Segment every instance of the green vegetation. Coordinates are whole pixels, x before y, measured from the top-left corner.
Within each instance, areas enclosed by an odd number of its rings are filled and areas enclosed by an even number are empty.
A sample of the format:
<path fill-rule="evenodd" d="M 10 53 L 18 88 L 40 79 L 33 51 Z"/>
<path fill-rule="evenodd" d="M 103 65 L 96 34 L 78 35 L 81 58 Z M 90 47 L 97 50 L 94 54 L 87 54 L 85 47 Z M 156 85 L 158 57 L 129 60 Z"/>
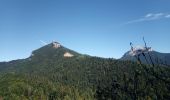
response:
<path fill-rule="evenodd" d="M 51 44 L 37 50 L 33 52 L 34 56 L 30 57 L 27 59 L 13 61 L 5 63 L 0 63 L 0 100 L 47 100 L 170 100 L 170 67 L 162 66 L 158 66 L 154 67 L 147 65 L 140 65 L 136 63 L 128 61 L 122 61 L 111 59 L 107 59 L 96 57 L 92 57 L 85 55 L 80 54 L 63 47 L 57 48 L 59 49 L 52 48 Z M 66 51 L 67 52 L 73 53 L 74 57 L 68 58 L 64 58 L 63 55 Z"/>

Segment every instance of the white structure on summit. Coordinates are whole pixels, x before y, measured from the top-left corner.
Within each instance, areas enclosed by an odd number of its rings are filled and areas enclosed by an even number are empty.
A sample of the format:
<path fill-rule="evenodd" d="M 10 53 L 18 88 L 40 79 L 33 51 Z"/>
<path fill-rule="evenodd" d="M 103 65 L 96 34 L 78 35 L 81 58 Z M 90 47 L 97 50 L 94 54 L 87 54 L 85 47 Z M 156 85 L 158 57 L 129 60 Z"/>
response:
<path fill-rule="evenodd" d="M 65 52 L 64 57 L 73 57 L 74 55 L 68 52 Z"/>
<path fill-rule="evenodd" d="M 53 46 L 53 48 L 57 48 L 61 47 L 61 44 L 57 42 L 52 42 Z"/>

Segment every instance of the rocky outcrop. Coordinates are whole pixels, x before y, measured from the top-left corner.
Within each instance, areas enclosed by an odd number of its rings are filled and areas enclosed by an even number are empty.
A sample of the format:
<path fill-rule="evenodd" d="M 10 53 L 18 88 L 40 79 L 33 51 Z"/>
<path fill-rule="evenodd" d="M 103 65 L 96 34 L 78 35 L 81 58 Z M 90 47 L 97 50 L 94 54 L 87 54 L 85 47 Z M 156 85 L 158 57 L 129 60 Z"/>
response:
<path fill-rule="evenodd" d="M 66 52 L 65 54 L 64 52 L 64 57 L 73 57 L 74 55 L 68 52 Z"/>

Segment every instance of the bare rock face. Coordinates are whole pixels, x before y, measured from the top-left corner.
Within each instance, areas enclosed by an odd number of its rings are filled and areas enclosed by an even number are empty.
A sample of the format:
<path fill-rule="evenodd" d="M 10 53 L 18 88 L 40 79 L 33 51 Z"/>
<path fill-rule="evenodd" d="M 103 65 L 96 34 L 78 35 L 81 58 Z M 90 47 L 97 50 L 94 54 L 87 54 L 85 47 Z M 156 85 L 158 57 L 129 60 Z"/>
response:
<path fill-rule="evenodd" d="M 130 50 L 129 55 L 132 56 L 139 55 L 143 53 L 147 53 L 153 51 L 151 47 L 149 47 L 139 46 L 141 45 L 134 47 L 133 50 Z"/>
<path fill-rule="evenodd" d="M 64 57 L 73 57 L 74 55 L 68 52 L 65 52 L 64 55 Z"/>
<path fill-rule="evenodd" d="M 52 44 L 54 49 L 55 47 L 56 49 L 62 46 L 61 45 L 61 44 L 57 42 L 53 42 Z"/>

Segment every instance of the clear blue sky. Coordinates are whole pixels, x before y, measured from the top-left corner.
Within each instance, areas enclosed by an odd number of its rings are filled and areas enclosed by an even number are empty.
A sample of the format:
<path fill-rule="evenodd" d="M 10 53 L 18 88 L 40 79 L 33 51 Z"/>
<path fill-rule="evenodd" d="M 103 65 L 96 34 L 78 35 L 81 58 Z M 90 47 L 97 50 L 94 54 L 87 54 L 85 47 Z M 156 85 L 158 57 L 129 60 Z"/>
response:
<path fill-rule="evenodd" d="M 55 40 L 59 42 L 63 45 L 71 49 L 81 53 L 95 56 L 106 57 L 120 58 L 124 53 L 130 49 L 129 42 L 132 42 L 137 45 L 139 44 L 143 44 L 142 37 L 144 36 L 149 45 L 155 50 L 161 52 L 170 52 L 170 0 L 0 0 L 0 61 L 7 61 L 21 58 L 25 58 L 29 56 L 33 50 L 37 49 L 44 45 L 42 41 L 49 43 Z"/>

